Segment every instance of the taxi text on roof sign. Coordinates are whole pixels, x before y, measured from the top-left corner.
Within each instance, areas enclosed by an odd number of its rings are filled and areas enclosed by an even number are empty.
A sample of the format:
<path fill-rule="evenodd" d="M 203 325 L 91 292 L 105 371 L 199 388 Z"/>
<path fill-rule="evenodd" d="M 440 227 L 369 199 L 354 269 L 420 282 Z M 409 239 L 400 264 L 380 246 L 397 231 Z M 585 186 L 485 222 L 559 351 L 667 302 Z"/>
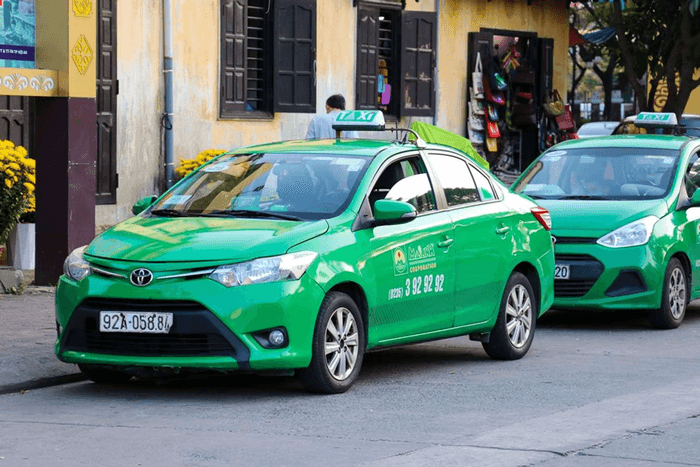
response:
<path fill-rule="evenodd" d="M 664 127 L 674 127 L 678 125 L 677 117 L 675 113 L 642 112 L 637 115 L 635 121 L 635 125 L 641 127 L 647 126 Z"/>
<path fill-rule="evenodd" d="M 338 130 L 352 130 L 361 131 L 384 130 L 385 124 L 383 113 L 380 111 L 347 110 L 339 112 L 333 125 L 333 129 Z"/>

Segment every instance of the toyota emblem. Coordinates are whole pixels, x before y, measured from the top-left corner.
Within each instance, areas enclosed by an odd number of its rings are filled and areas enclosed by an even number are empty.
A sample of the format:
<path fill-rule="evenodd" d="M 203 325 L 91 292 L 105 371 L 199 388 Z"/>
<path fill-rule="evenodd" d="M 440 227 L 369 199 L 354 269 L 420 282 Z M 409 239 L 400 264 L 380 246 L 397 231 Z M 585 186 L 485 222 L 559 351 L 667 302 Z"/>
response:
<path fill-rule="evenodd" d="M 153 275 L 151 271 L 144 268 L 140 268 L 133 271 L 130 276 L 130 280 L 133 285 L 138 286 L 145 286 L 149 284 L 153 279 Z"/>

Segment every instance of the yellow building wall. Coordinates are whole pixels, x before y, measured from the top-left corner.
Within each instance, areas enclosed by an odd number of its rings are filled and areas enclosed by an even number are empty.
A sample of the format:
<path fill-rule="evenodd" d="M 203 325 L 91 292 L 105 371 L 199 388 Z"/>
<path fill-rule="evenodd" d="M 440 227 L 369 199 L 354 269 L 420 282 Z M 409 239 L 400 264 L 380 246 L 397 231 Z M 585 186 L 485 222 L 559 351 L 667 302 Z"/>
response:
<path fill-rule="evenodd" d="M 438 126 L 463 135 L 466 128 L 466 117 L 468 33 L 479 32 L 481 28 L 529 32 L 535 32 L 539 38 L 554 38 L 553 79 L 553 88 L 558 90 L 565 97 L 569 34 L 567 1 L 557 0 L 535 0 L 528 6 L 526 1 L 502 0 L 440 0 L 438 51 Z"/>
<path fill-rule="evenodd" d="M 219 120 L 219 66 L 220 0 L 172 0 L 174 110 L 173 125 L 176 166 L 180 158 L 192 158 L 205 149 L 231 149 L 260 142 L 303 138 L 313 114 L 278 113 L 269 119 Z M 118 119 L 117 167 L 120 179 L 116 205 L 96 206 L 96 223 L 98 230 L 129 217 L 132 204 L 141 197 L 159 192 L 157 183 L 163 172 L 161 148 L 162 131 L 160 124 L 164 105 L 162 68 L 163 56 L 162 2 L 149 0 L 130 0 L 118 3 L 118 77 L 120 84 L 117 107 Z M 485 28 L 533 32 L 554 39 L 554 87 L 561 91 L 565 88 L 568 35 L 566 0 L 533 0 L 530 6 L 523 0 L 406 0 L 406 10 L 438 12 L 437 77 L 437 125 L 463 135 L 466 128 L 467 34 Z M 335 93 L 344 94 L 348 108 L 354 108 L 355 90 L 357 9 L 351 0 L 317 0 L 317 112 L 323 112 L 326 98 Z M 433 117 L 422 117 L 422 121 L 433 122 Z M 399 125 L 408 127 L 409 120 L 405 119 Z"/>

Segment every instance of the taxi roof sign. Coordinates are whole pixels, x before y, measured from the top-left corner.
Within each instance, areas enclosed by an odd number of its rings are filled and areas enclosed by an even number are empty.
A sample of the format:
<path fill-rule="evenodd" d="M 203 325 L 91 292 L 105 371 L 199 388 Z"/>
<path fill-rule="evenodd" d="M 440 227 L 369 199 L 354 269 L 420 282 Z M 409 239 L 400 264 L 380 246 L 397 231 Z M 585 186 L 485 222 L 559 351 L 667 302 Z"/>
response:
<path fill-rule="evenodd" d="M 357 131 L 380 131 L 385 129 L 385 120 L 382 112 L 377 110 L 346 110 L 339 112 L 332 126 L 333 130 L 342 131 L 354 130 Z"/>
<path fill-rule="evenodd" d="M 662 113 L 660 112 L 640 112 L 634 120 L 634 125 L 638 127 L 645 128 L 653 127 L 658 128 L 666 127 L 673 128 L 678 127 L 678 121 L 675 113 L 667 112 Z"/>

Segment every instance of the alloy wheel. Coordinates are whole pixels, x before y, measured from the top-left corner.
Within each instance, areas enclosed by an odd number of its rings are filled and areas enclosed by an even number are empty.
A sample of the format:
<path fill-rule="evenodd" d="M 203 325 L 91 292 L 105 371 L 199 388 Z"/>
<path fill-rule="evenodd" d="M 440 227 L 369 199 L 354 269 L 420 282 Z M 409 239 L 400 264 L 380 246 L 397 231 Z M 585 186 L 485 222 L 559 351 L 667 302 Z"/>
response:
<path fill-rule="evenodd" d="M 326 327 L 324 348 L 327 368 L 330 374 L 337 380 L 341 381 L 347 378 L 352 372 L 357 361 L 359 346 L 358 329 L 357 324 L 350 310 L 344 307 L 340 307 L 334 311 L 330 318 Z"/>
<path fill-rule="evenodd" d="M 506 308 L 506 328 L 511 344 L 516 348 L 520 348 L 524 346 L 528 340 L 531 331 L 532 323 L 532 306 L 529 294 L 526 288 L 522 284 L 517 284 L 511 291 L 508 297 Z"/>
<path fill-rule="evenodd" d="M 680 319 L 684 312 L 686 303 L 686 291 L 685 278 L 683 270 L 679 268 L 675 268 L 671 274 L 669 286 L 668 301 L 669 299 L 669 309 L 674 319 Z"/>

